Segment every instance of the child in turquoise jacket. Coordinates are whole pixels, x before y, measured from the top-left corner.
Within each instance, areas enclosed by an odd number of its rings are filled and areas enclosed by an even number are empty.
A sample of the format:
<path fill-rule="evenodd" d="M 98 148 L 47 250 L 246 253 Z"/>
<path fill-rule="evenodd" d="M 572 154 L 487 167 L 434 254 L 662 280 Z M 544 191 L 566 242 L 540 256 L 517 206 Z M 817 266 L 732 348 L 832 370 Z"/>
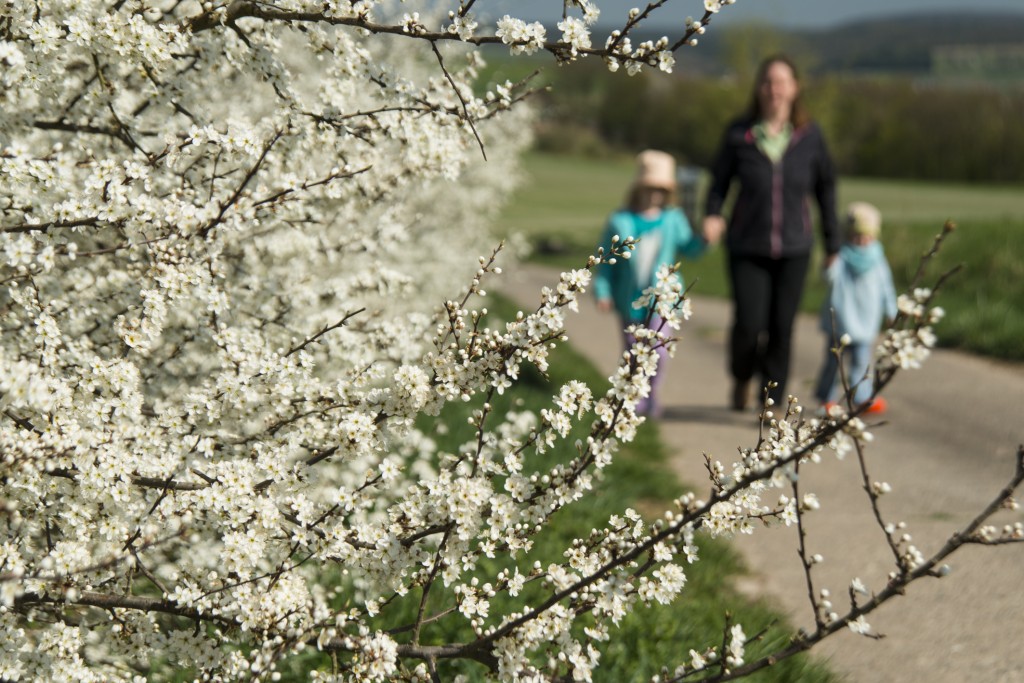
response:
<path fill-rule="evenodd" d="M 617 211 L 609 217 L 601 242 L 606 253 L 611 249 L 613 236 L 639 239 L 630 259 L 618 259 L 616 264 L 603 264 L 598 267 L 595 278 L 594 289 L 599 310 L 609 312 L 614 310 L 619 316 L 622 327 L 644 323 L 648 316 L 647 308 L 634 308 L 633 304 L 644 290 L 655 283 L 657 270 L 662 266 L 676 263 L 680 255 L 690 258 L 700 257 L 708 246 L 702 235 L 695 234 L 682 210 L 673 206 L 676 185 L 674 160 L 670 154 L 648 149 L 637 156 L 637 172 L 628 194 L 626 208 Z M 662 412 L 657 397 L 667 358 L 667 349 L 658 348 L 658 372 L 651 380 L 650 394 L 637 406 L 637 413 L 657 417 Z M 637 340 L 623 329 L 623 343 L 627 351 Z M 661 327 L 661 319 L 655 314 L 647 324 L 653 329 Z"/>

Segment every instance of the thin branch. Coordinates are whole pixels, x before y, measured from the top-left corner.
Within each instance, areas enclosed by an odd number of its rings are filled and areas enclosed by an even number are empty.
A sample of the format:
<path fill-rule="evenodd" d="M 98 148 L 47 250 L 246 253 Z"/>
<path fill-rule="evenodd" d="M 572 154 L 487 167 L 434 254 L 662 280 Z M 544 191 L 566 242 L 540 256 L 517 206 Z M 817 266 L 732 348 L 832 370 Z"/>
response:
<path fill-rule="evenodd" d="M 670 51 L 674 52 L 684 46 L 689 44 L 697 30 L 691 26 L 678 41 L 670 47 Z M 710 24 L 713 16 L 713 13 L 706 11 L 700 21 L 703 27 Z"/>
<path fill-rule="evenodd" d="M 499 36 L 474 36 L 467 38 L 445 31 L 429 31 L 421 28 L 411 33 L 404 24 L 383 24 L 372 21 L 365 15 L 355 16 L 328 16 L 321 12 L 305 12 L 282 10 L 248 0 L 238 0 L 229 5 L 226 14 L 203 13 L 184 22 L 183 28 L 194 33 L 211 30 L 246 17 L 289 23 L 316 23 L 347 26 L 362 29 L 372 34 L 388 34 L 434 42 L 447 41 L 458 42 L 476 46 L 507 44 Z M 615 53 L 610 47 L 576 47 L 575 52 L 580 55 L 599 57 L 614 57 L 621 61 L 631 61 L 647 64 L 650 55 L 634 56 Z M 563 42 L 549 41 L 539 45 L 542 49 L 556 56 L 565 55 L 571 46 Z M 687 29 L 679 40 L 668 49 L 674 51 L 688 44 L 695 30 Z M 510 42 L 509 47 L 529 45 L 528 40 Z M 710 23 L 711 14 L 706 12 L 701 22 Z M 668 0 L 661 0 L 655 5 L 659 5 Z"/>
<path fill-rule="evenodd" d="M 4 233 L 19 233 L 46 232 L 52 229 L 59 229 L 101 225 L 105 226 L 119 226 L 119 223 L 107 223 L 100 221 L 99 217 L 91 217 L 70 221 L 53 221 L 45 223 L 25 223 L 4 227 L 0 231 Z"/>
<path fill-rule="evenodd" d="M 941 572 L 936 569 L 947 558 L 963 546 L 975 543 L 998 545 L 1005 540 L 983 541 L 976 536 L 977 532 L 987 520 L 1006 505 L 1024 480 L 1024 446 L 1019 446 L 1015 458 L 1015 470 L 1011 479 L 989 504 L 961 530 L 953 534 L 936 553 L 910 571 L 901 569 L 883 590 L 861 605 L 854 605 L 847 614 L 810 634 L 802 635 L 796 638 L 786 647 L 728 672 L 701 679 L 708 682 L 723 682 L 743 678 L 789 657 L 806 651 L 861 617 L 870 613 L 893 598 L 904 595 L 908 586 L 921 578 L 942 576 Z M 681 681 L 685 676 L 679 676 L 668 681 Z"/>
<path fill-rule="evenodd" d="M 126 609 L 149 613 L 162 613 L 182 617 L 199 622 L 211 622 L 229 626 L 236 626 L 233 620 L 195 608 L 185 607 L 164 599 L 130 595 L 115 595 L 92 591 L 81 591 L 73 602 L 60 595 L 38 595 L 31 593 L 26 593 L 15 598 L 15 606 L 22 609 L 37 605 L 81 605 L 101 608 L 106 610 Z"/>
<path fill-rule="evenodd" d="M 904 563 L 898 548 L 891 535 L 886 529 L 886 524 L 884 520 L 878 503 L 879 497 L 872 486 L 867 468 L 863 445 L 860 439 L 854 439 L 863 487 L 869 499 L 871 510 L 876 522 L 886 538 L 887 544 L 893 554 L 895 563 L 902 568 Z"/>
<path fill-rule="evenodd" d="M 803 568 L 808 597 L 813 613 L 814 620 L 818 630 L 825 626 L 816 594 L 812 573 L 813 564 L 809 557 L 806 542 L 806 530 L 804 524 L 804 515 L 802 510 L 799 486 L 799 462 L 795 467 L 795 475 L 791 484 L 794 498 L 793 502 L 796 512 L 796 523 L 798 535 L 798 552 Z"/>
<path fill-rule="evenodd" d="M 451 528 L 445 530 L 444 534 L 436 549 L 434 558 L 430 572 L 423 585 L 421 598 L 413 628 L 412 643 L 419 644 L 421 629 L 424 622 L 424 617 L 431 588 L 435 580 L 441 565 L 443 551 L 446 545 L 451 532 Z"/>
<path fill-rule="evenodd" d="M 153 477 L 144 477 L 138 476 L 131 479 L 132 484 L 139 487 L 165 490 L 170 491 L 194 491 L 206 489 L 214 482 L 178 482 L 172 478 L 164 479 Z"/>
<path fill-rule="evenodd" d="M 112 138 L 132 149 L 138 149 L 133 139 L 125 133 L 123 129 L 105 127 L 86 124 L 77 124 L 65 121 L 34 121 L 31 126 L 43 130 L 100 135 Z"/>
<path fill-rule="evenodd" d="M 648 4 L 642 11 L 638 12 L 636 16 L 630 16 L 627 20 L 626 24 L 618 31 L 618 35 L 615 35 L 608 47 L 613 50 L 617 48 L 627 36 L 631 30 L 644 21 L 656 10 L 663 6 L 668 0 L 658 0 Z"/>
<path fill-rule="evenodd" d="M 276 131 L 273 137 L 268 140 L 255 164 L 249 169 L 246 175 L 238 185 L 230 198 L 222 204 L 217 216 L 208 222 L 199 232 L 200 237 L 204 237 L 217 225 L 222 221 L 228 209 L 236 203 L 247 186 L 257 173 L 271 150 L 276 143 L 282 136 L 282 131 Z"/>
<path fill-rule="evenodd" d="M 288 188 L 277 192 L 263 199 L 254 201 L 253 206 L 257 207 L 265 204 L 274 202 L 299 190 L 308 190 L 318 186 L 325 185 L 338 179 L 344 179 L 351 178 L 370 170 L 371 166 L 367 166 L 359 170 L 348 172 L 338 172 L 316 181 L 307 182 L 298 187 Z"/>
<path fill-rule="evenodd" d="M 347 313 L 343 318 L 333 325 L 326 325 L 318 332 L 287 352 L 284 357 L 292 356 L 292 354 L 302 350 L 307 346 L 315 341 L 327 333 L 335 329 L 345 326 L 350 319 L 360 313 L 364 312 L 367 308 L 363 307 L 354 311 Z"/>
<path fill-rule="evenodd" d="M 923 254 L 919 262 L 915 274 L 911 280 L 910 287 L 912 289 L 916 287 L 924 278 L 928 265 L 937 254 L 945 240 L 949 237 L 956 228 L 956 224 L 951 221 L 946 221 L 941 232 L 935 237 L 932 245 L 928 251 Z"/>
<path fill-rule="evenodd" d="M 484 144 L 468 111 L 467 104 L 454 80 L 448 71 L 444 63 L 443 58 L 437 46 L 436 42 L 431 41 L 431 47 L 445 76 L 459 100 L 462 106 L 463 118 L 469 125 L 477 141 L 483 157 L 486 161 L 487 158 Z"/>
<path fill-rule="evenodd" d="M 39 429 L 29 420 L 16 415 L 9 410 L 4 410 L 3 414 L 24 430 L 31 431 L 39 435 L 44 433 Z"/>

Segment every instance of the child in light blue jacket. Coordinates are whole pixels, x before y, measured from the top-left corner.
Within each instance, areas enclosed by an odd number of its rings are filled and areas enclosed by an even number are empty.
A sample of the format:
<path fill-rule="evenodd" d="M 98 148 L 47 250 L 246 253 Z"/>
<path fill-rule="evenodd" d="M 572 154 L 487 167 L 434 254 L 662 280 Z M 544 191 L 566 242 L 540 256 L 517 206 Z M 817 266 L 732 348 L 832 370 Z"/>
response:
<path fill-rule="evenodd" d="M 875 343 L 884 321 L 893 319 L 897 313 L 896 296 L 891 272 L 880 241 L 881 215 L 877 208 L 865 202 L 853 202 L 848 208 L 846 219 L 846 240 L 837 257 L 825 272 L 830 286 L 829 293 L 821 312 L 821 328 L 826 335 L 826 352 L 816 389 L 816 398 L 827 407 L 841 398 L 842 386 L 837 380 L 839 359 L 833 349 L 844 336 L 848 342 L 843 348 L 843 355 L 849 359 L 847 378 L 853 392 L 854 404 L 859 405 L 869 400 L 873 391 L 872 362 Z M 886 410 L 886 402 L 879 396 L 868 406 L 867 413 L 880 413 Z"/>
<path fill-rule="evenodd" d="M 617 211 L 609 217 L 601 242 L 606 254 L 611 249 L 613 236 L 640 239 L 629 260 L 619 259 L 615 265 L 603 264 L 597 268 L 594 285 L 598 308 L 605 312 L 617 311 L 622 328 L 645 322 L 648 314 L 647 308 L 634 308 L 633 304 L 645 289 L 655 284 L 657 270 L 664 265 L 672 265 L 682 256 L 694 258 L 703 254 L 707 245 L 702 236 L 693 231 L 684 213 L 673 205 L 676 185 L 674 158 L 667 153 L 648 149 L 637 156 L 637 172 L 628 194 L 626 208 Z M 650 395 L 637 406 L 637 413 L 656 417 L 660 415 L 661 407 L 657 398 L 658 388 L 663 377 L 668 352 L 663 348 L 658 348 L 658 372 L 651 380 Z M 635 338 L 624 330 L 623 343 L 626 351 L 634 345 Z M 662 322 L 655 314 L 648 324 L 652 329 L 658 329 Z"/>

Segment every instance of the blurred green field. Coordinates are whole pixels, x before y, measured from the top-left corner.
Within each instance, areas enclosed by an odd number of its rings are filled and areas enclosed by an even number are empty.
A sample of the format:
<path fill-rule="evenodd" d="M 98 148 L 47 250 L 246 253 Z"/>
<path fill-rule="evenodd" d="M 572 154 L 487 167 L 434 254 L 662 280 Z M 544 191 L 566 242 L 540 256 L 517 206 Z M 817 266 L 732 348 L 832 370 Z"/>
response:
<path fill-rule="evenodd" d="M 839 187 L 839 207 L 854 199 L 875 203 L 884 214 L 883 241 L 899 288 L 907 286 L 921 257 L 948 219 L 958 226 L 932 267 L 933 276 L 958 264 L 963 268 L 940 295 L 939 302 L 947 311 L 947 317 L 937 329 L 941 344 L 1012 361 L 1024 358 L 1024 188 L 1017 187 L 842 178 Z M 597 241 L 608 214 L 620 206 L 632 174 L 632 160 L 628 157 L 601 160 L 530 152 L 523 161 L 527 181 L 515 195 L 498 222 L 498 234 L 522 233 L 536 246 L 531 260 L 563 267 L 581 266 Z M 698 262 L 685 263 L 683 271 L 697 295 L 728 296 L 722 249 L 717 247 Z M 825 291 L 812 269 L 803 304 L 804 310 L 817 312 Z"/>

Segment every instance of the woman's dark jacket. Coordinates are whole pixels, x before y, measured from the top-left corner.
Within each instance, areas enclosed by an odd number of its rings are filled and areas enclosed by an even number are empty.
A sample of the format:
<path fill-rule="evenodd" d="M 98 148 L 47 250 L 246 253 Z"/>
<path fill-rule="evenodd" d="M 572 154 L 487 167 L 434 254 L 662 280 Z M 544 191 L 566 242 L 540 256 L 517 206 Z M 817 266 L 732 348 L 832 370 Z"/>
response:
<path fill-rule="evenodd" d="M 776 258 L 810 254 L 814 242 L 810 203 L 811 196 L 816 199 L 821 213 L 821 224 L 826 254 L 836 254 L 841 246 L 841 237 L 837 225 L 835 198 L 835 170 L 818 125 L 810 123 L 794 130 L 789 145 L 780 162 L 774 164 L 757 146 L 752 128 L 754 122 L 744 119 L 732 123 L 727 129 L 722 146 L 712 169 L 712 179 L 706 202 L 706 215 L 720 215 L 731 181 L 735 178 L 739 183 L 739 192 L 729 223 L 725 244 L 731 253 Z"/>

